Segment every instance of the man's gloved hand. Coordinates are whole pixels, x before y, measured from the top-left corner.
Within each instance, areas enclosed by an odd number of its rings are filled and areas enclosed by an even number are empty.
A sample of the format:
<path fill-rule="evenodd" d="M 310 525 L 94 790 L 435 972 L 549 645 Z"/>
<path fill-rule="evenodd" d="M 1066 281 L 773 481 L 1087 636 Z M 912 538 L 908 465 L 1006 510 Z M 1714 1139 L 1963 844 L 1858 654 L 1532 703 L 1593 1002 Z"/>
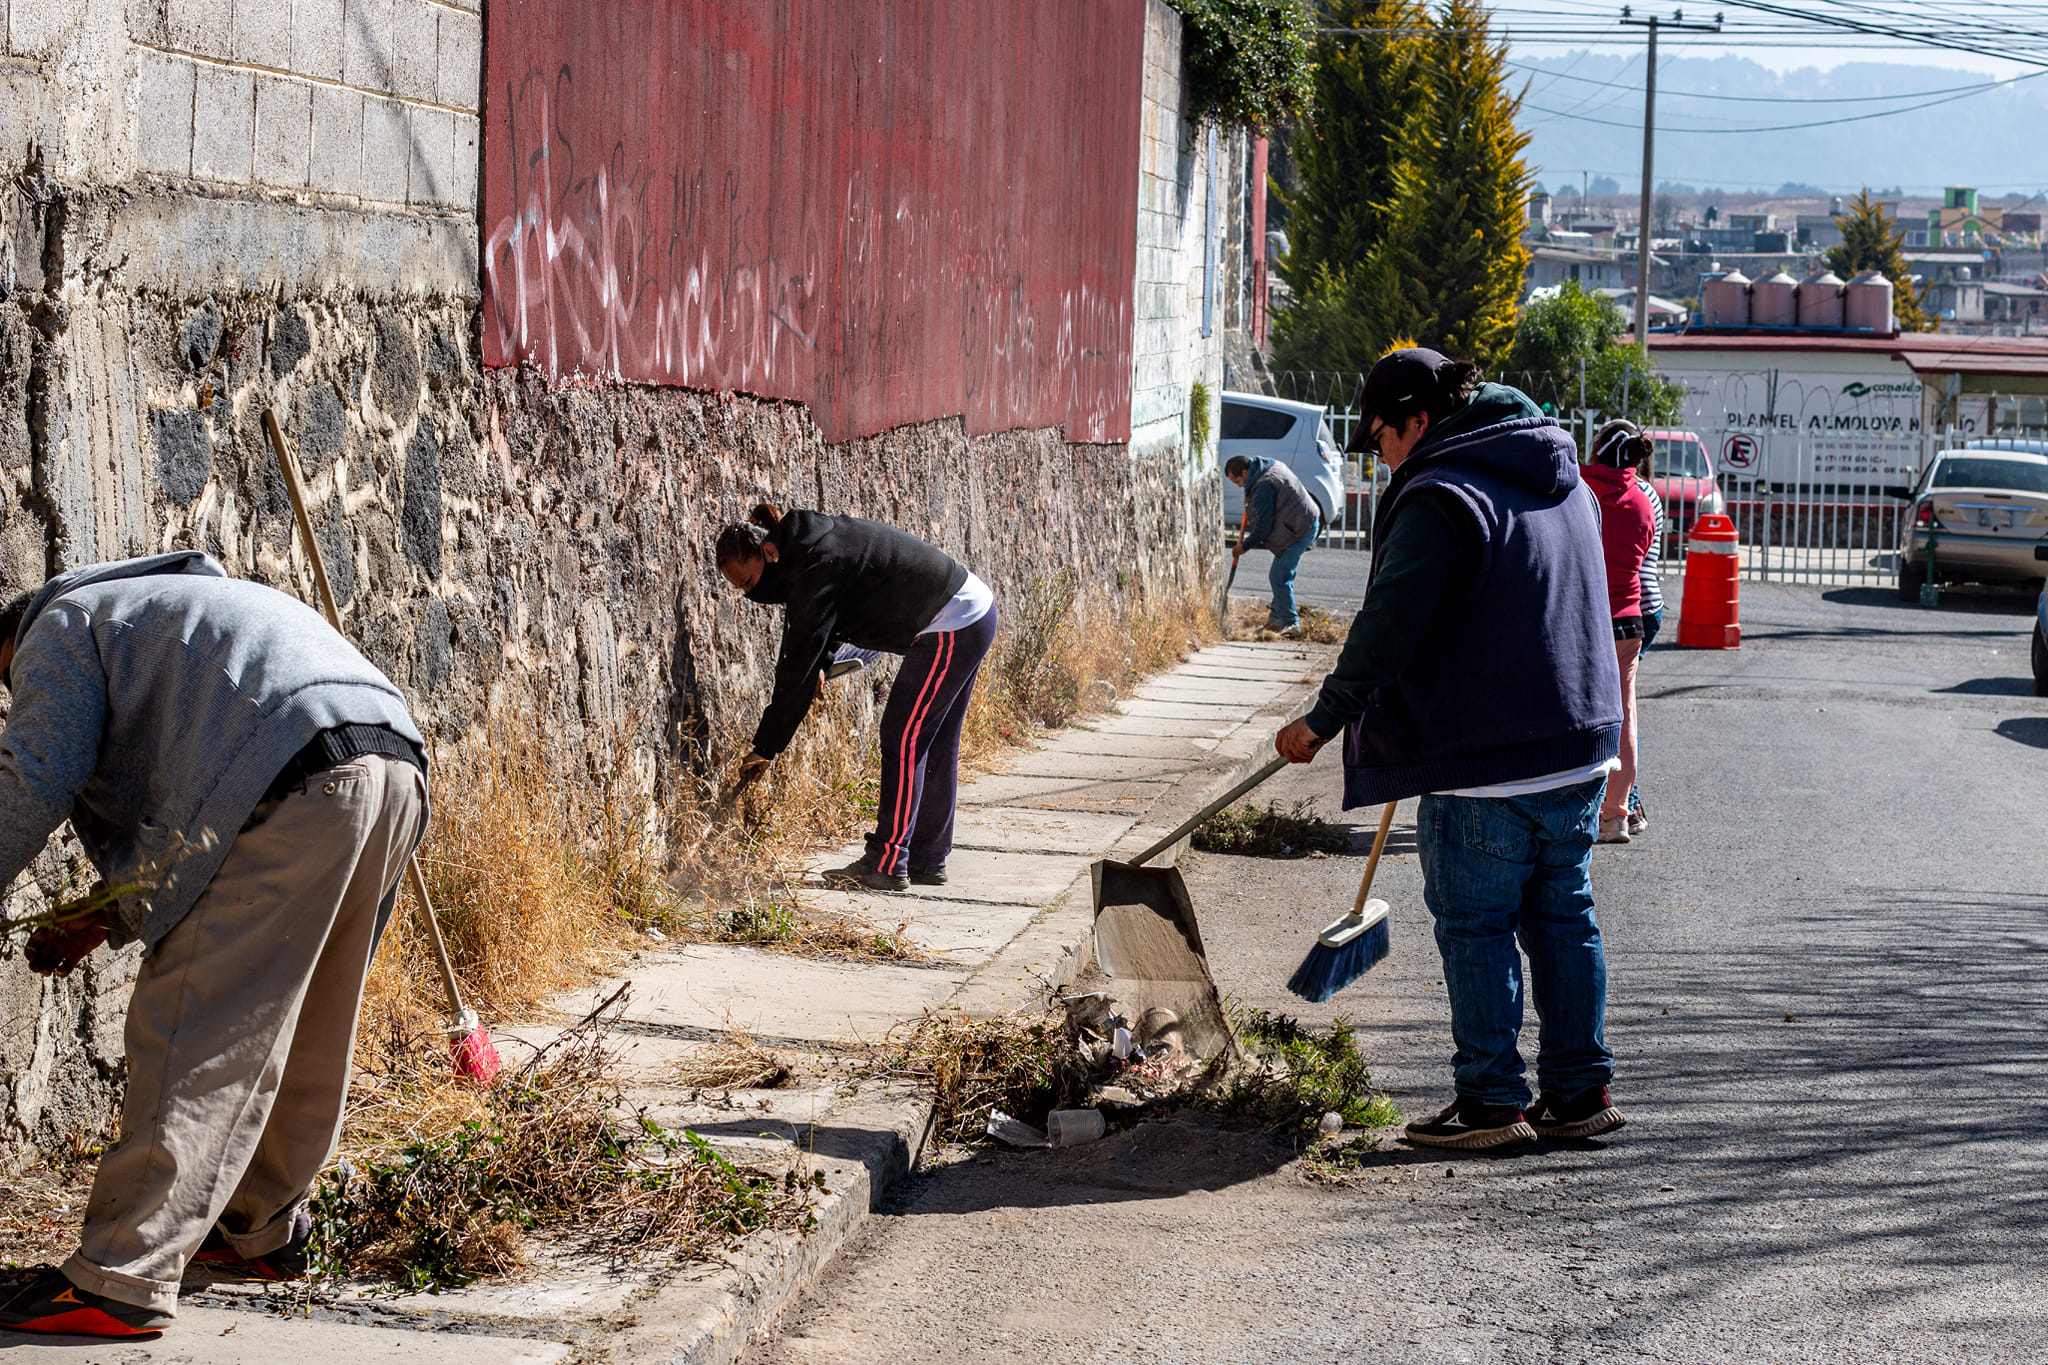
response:
<path fill-rule="evenodd" d="M 96 912 L 62 922 L 42 926 L 31 934 L 26 945 L 26 959 L 31 970 L 39 974 L 65 976 L 93 951 L 105 942 L 109 935 L 109 926 L 102 915 Z"/>

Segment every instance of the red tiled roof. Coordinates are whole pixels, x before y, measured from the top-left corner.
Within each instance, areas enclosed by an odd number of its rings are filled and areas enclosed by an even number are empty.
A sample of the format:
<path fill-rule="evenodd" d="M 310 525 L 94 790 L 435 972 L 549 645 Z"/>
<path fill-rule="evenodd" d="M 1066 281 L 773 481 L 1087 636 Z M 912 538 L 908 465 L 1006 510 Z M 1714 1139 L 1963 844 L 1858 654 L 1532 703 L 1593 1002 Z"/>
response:
<path fill-rule="evenodd" d="M 1652 331 L 1648 343 L 1654 352 L 1764 351 L 1818 353 L 1879 354 L 1905 361 L 1917 369 L 2023 373 L 2048 373 L 2048 337 L 1970 336 L 1934 333 L 1901 333 L 1890 337 L 1846 332 L 1809 332 L 1697 331 L 1662 333 Z M 2039 370 L 2008 368 L 2019 361 L 2045 367 Z"/>

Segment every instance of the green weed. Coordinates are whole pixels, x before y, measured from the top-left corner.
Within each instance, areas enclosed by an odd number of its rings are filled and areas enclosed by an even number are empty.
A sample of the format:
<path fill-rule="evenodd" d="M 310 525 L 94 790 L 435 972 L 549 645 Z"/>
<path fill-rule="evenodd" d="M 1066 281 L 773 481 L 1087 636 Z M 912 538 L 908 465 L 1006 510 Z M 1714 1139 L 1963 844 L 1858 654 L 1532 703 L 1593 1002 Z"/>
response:
<path fill-rule="evenodd" d="M 1249 856 L 1295 858 L 1318 852 L 1333 853 L 1349 851 L 1353 834 L 1346 826 L 1331 824 L 1316 814 L 1313 801 L 1299 801 L 1284 809 L 1277 800 L 1262 809 L 1252 804 L 1228 808 L 1198 829 L 1191 840 L 1197 851 Z"/>
<path fill-rule="evenodd" d="M 1383 1094 L 1372 1090 L 1370 1071 L 1358 1050 L 1352 1025 L 1338 1018 L 1327 1029 L 1315 1030 L 1282 1013 L 1228 1005 L 1250 1066 L 1211 1098 L 1210 1107 L 1251 1117 L 1270 1126 L 1302 1132 L 1313 1131 L 1324 1112 L 1338 1112 L 1349 1127 L 1385 1127 L 1399 1121 L 1399 1112 Z"/>

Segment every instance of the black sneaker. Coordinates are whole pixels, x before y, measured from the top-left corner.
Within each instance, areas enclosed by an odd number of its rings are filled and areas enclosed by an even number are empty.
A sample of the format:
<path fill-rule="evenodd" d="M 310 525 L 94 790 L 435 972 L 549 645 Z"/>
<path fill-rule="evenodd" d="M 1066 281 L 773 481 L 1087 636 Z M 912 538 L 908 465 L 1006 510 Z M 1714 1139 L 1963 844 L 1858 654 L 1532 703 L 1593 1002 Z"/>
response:
<path fill-rule="evenodd" d="M 211 1230 L 192 1260 L 217 1273 L 261 1280 L 287 1281 L 305 1278 L 308 1270 L 307 1248 L 312 1234 L 312 1221 L 309 1214 L 301 1208 L 294 1216 L 291 1237 L 284 1246 L 259 1257 L 246 1257 L 234 1249 L 218 1226 Z"/>
<path fill-rule="evenodd" d="M 819 875 L 829 885 L 845 887 L 859 886 L 869 890 L 895 892 L 907 890 L 911 880 L 905 875 L 875 872 L 871 859 L 864 857 L 842 868 L 826 870 Z"/>
<path fill-rule="evenodd" d="M 937 886 L 948 884 L 948 876 L 945 864 L 942 863 L 926 867 L 911 866 L 909 870 L 909 882 L 916 885 Z"/>
<path fill-rule="evenodd" d="M 1487 1106 L 1460 1098 L 1428 1122 L 1412 1122 L 1403 1130 L 1410 1141 L 1420 1145 L 1463 1150 L 1485 1150 L 1505 1147 L 1537 1140 L 1537 1131 L 1526 1121 L 1522 1109 L 1512 1106 Z"/>
<path fill-rule="evenodd" d="M 43 1271 L 0 1309 L 0 1326 L 14 1331 L 106 1337 L 133 1337 L 157 1334 L 174 1322 L 172 1315 L 110 1299 L 75 1286 L 60 1270 Z"/>
<path fill-rule="evenodd" d="M 1599 1085 L 1563 1101 L 1548 1095 L 1541 1096 L 1528 1115 L 1529 1124 L 1544 1137 L 1575 1139 L 1588 1138 L 1616 1130 L 1625 1124 L 1626 1118 L 1611 1104 L 1608 1087 Z"/>

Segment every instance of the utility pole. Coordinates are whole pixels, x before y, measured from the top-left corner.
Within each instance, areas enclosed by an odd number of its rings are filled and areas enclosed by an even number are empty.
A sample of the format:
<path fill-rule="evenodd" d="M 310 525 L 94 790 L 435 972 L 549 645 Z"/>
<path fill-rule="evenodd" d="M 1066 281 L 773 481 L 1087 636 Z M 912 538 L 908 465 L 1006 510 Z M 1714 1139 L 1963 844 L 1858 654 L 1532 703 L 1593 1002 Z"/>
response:
<path fill-rule="evenodd" d="M 1684 31 L 1721 32 L 1722 16 L 1717 12 L 1712 23 L 1686 23 L 1681 10 L 1674 12 L 1673 18 L 1665 22 L 1654 15 L 1640 19 L 1632 16 L 1630 7 L 1624 5 L 1620 22 L 1624 25 L 1646 27 L 1648 40 L 1643 129 L 1643 154 L 1639 205 L 1637 277 L 1635 291 L 1634 327 L 1637 343 L 1647 357 L 1647 333 L 1650 266 L 1653 258 L 1651 242 L 1651 220 L 1657 41 L 1660 24 Z"/>

